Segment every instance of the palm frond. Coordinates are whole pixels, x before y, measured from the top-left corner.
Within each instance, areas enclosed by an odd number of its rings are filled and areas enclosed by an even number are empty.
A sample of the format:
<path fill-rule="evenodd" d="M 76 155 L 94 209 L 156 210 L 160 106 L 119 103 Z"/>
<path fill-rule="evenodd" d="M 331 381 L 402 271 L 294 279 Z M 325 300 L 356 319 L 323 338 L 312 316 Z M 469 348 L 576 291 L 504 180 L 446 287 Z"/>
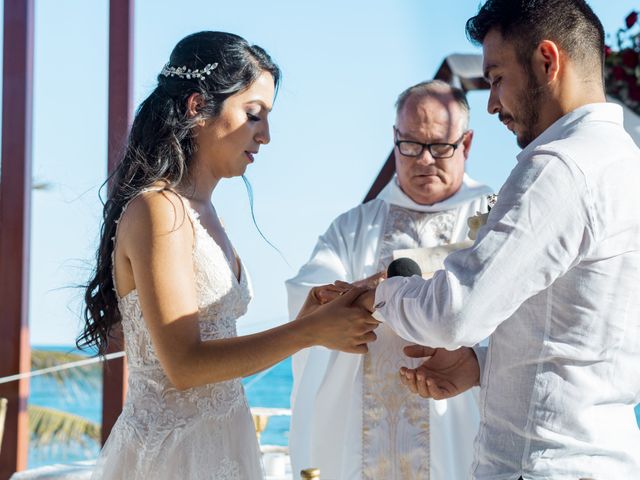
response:
<path fill-rule="evenodd" d="M 54 372 L 48 374 L 60 385 L 64 384 L 94 388 L 99 386 L 101 379 L 101 364 L 93 364 Z M 53 351 L 35 349 L 31 351 L 31 366 L 32 370 L 37 370 L 47 368 L 85 359 L 88 357 L 77 353 Z"/>
<path fill-rule="evenodd" d="M 74 443 L 85 445 L 89 439 L 96 442 L 100 442 L 100 426 L 96 423 L 82 417 L 58 410 L 34 405 L 28 405 L 29 427 L 32 441 L 35 446 L 44 446 L 54 444 L 69 444 Z"/>

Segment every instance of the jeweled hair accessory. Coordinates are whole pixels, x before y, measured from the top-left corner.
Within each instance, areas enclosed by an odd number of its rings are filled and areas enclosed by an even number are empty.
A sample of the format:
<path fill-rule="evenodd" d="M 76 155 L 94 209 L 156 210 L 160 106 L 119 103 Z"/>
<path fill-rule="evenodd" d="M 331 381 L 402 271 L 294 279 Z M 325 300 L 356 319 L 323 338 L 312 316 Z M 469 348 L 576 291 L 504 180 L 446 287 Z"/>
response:
<path fill-rule="evenodd" d="M 167 77 L 172 76 L 170 77 L 176 76 L 180 78 L 184 78 L 189 79 L 193 78 L 197 79 L 204 80 L 206 76 L 210 75 L 213 70 L 218 66 L 218 63 L 214 63 L 208 64 L 201 69 L 189 69 L 185 66 L 179 67 L 175 67 L 167 63 L 163 68 L 160 74 Z"/>

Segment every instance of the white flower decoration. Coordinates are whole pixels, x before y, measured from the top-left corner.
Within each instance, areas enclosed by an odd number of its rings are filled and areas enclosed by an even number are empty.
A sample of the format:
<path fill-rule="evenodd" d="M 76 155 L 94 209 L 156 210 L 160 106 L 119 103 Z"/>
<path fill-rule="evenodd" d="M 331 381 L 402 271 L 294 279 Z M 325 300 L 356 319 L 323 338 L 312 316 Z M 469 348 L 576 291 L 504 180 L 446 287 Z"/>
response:
<path fill-rule="evenodd" d="M 468 237 L 472 240 L 476 239 L 478 230 L 484 225 L 486 224 L 491 208 L 496 204 L 498 198 L 496 194 L 492 194 L 487 197 L 488 205 L 488 212 L 485 213 L 477 212 L 477 214 L 468 218 L 467 222 L 469 229 Z"/>

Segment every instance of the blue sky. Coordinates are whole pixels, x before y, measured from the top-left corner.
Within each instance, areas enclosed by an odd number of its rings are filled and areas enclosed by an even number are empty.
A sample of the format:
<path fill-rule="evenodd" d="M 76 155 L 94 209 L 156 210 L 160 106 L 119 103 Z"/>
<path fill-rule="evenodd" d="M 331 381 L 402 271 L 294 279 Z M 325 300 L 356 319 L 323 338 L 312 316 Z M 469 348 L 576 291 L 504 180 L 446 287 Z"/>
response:
<path fill-rule="evenodd" d="M 361 202 L 391 148 L 395 98 L 406 86 L 431 77 L 447 54 L 480 52 L 464 36 L 464 21 L 478 10 L 478 0 L 439 2 L 432 0 L 325 1 L 319 2 L 246 0 L 236 7 L 237 2 L 137 0 L 135 27 L 135 105 L 153 89 L 156 77 L 178 39 L 198 30 L 220 30 L 234 32 L 265 48 L 283 69 L 283 81 L 271 119 L 271 144 L 263 148 L 248 172 L 254 189 L 256 218 L 265 235 L 281 249 L 292 269 L 261 239 L 251 221 L 247 196 L 240 178 L 222 182 L 212 198 L 238 251 L 252 275 L 255 297 L 245 318 L 238 323 L 242 333 L 282 323 L 286 317 L 285 279 L 291 277 L 309 256 L 319 234 L 323 233 L 335 216 Z M 30 321 L 32 344 L 72 344 L 79 328 L 82 290 L 73 287 L 87 280 L 92 264 L 101 213 L 97 190 L 106 175 L 108 4 L 106 0 L 36 0 L 34 147 L 34 177 L 49 184 L 50 189 L 33 193 Z M 497 190 L 509 173 L 518 150 L 512 135 L 485 111 L 486 92 L 470 93 L 475 140 L 467 171 Z M 610 34 L 622 25 L 626 14 L 640 4 L 628 0 L 591 0 L 591 4 Z"/>

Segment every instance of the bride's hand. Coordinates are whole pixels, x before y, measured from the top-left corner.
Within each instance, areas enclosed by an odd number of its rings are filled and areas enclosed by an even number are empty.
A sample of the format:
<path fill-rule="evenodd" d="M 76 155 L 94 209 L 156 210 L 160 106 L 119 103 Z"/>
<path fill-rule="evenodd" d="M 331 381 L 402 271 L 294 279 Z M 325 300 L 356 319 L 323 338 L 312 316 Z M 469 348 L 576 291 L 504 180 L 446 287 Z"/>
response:
<path fill-rule="evenodd" d="M 345 283 L 344 285 L 338 286 L 331 284 L 314 287 L 310 290 L 302 307 L 297 316 L 297 318 L 307 315 L 315 311 L 320 306 L 330 302 L 352 289 L 350 285 Z"/>
<path fill-rule="evenodd" d="M 374 331 L 380 323 L 372 318 L 367 310 L 357 305 L 357 298 L 368 290 L 363 287 L 357 287 L 338 295 L 335 299 L 323 305 L 312 290 L 309 295 L 305 304 L 297 316 L 296 321 L 303 322 L 308 325 L 312 344 L 324 346 L 328 348 L 351 353 L 364 353 L 368 351 L 367 343 L 375 341 L 376 337 Z"/>

